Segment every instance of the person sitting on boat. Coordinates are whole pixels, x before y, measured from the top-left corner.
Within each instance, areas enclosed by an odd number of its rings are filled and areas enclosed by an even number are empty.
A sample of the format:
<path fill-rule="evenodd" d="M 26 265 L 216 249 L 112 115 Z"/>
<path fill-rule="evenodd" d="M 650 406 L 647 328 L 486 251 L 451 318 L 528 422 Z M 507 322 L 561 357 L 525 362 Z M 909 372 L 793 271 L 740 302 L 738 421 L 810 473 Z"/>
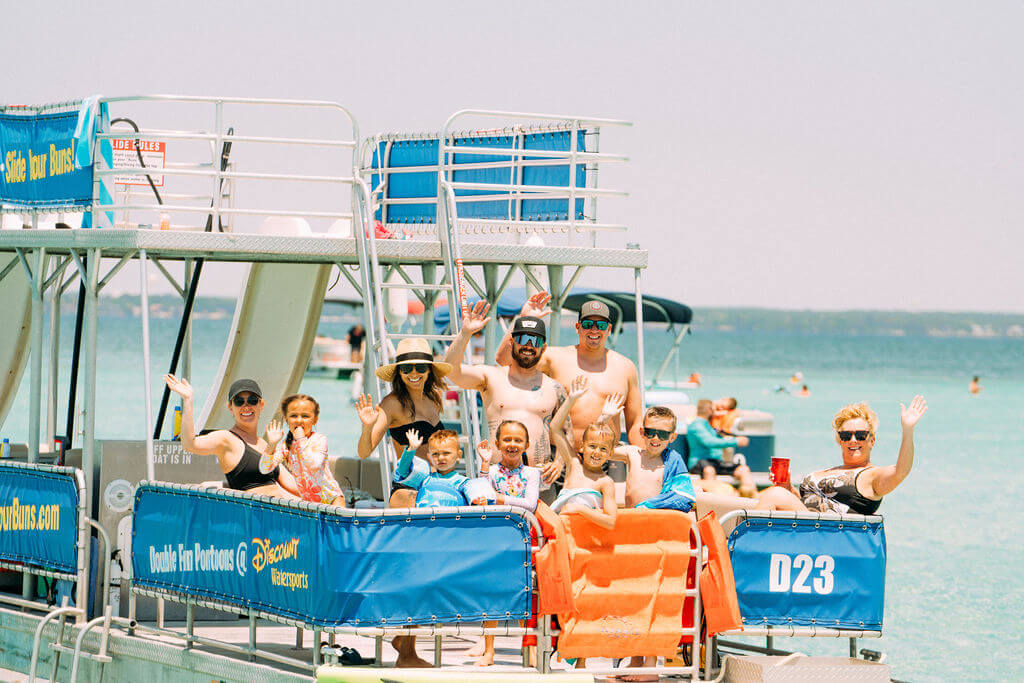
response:
<path fill-rule="evenodd" d="M 453 368 L 448 379 L 459 387 L 479 391 L 491 432 L 490 439 L 497 442 L 496 426 L 505 420 L 516 420 L 525 424 L 532 437 L 526 464 L 544 469 L 541 485 L 541 498 L 550 504 L 558 492 L 549 486 L 560 474 L 560 466 L 548 467 L 553 461 L 548 426 L 556 410 L 565 401 L 566 393 L 562 385 L 541 372 L 537 367 L 546 350 L 546 325 L 540 318 L 527 316 L 516 319 L 511 331 L 511 361 L 507 367 L 463 364 L 466 349 L 472 337 L 482 331 L 489 322 L 489 304 L 479 300 L 464 314 L 460 331 L 448 349 L 445 359 Z"/>
<path fill-rule="evenodd" d="M 327 437 L 314 429 L 318 419 L 320 407 L 313 397 L 303 394 L 294 394 L 285 398 L 280 405 L 285 422 L 272 421 L 266 431 L 267 448 L 259 463 L 260 472 L 267 473 L 284 463 L 295 479 L 302 499 L 307 501 L 345 507 L 345 499 L 341 488 L 330 469 Z"/>
<path fill-rule="evenodd" d="M 917 394 L 908 408 L 900 403 L 902 432 L 902 440 L 896 465 L 875 467 L 871 462 L 871 453 L 878 427 L 878 416 L 865 402 L 846 405 L 833 417 L 833 424 L 837 443 L 840 447 L 843 464 L 832 468 L 813 472 L 804 478 L 798 490 L 792 487 L 774 486 L 761 492 L 757 509 L 873 514 L 878 510 L 883 497 L 895 489 L 910 473 L 914 458 L 913 432 L 916 425 L 927 410 L 926 400 Z"/>
<path fill-rule="evenodd" d="M 368 395 L 359 396 L 356 407 L 362 426 L 357 451 L 360 458 L 367 458 L 380 443 L 386 434 L 391 434 L 396 452 L 402 452 L 408 444 L 406 434 L 411 429 L 415 429 L 422 440 L 428 440 L 433 433 L 442 429 L 440 416 L 443 405 L 444 377 L 453 370 L 448 363 L 434 361 L 428 342 L 421 338 L 406 338 L 399 342 L 394 362 L 377 368 L 376 374 L 379 378 L 392 383 L 392 391 L 381 399 L 380 406 L 375 406 Z M 397 483 L 389 501 L 390 507 L 414 507 L 417 490 Z M 426 445 L 420 445 L 416 455 L 430 463 Z"/>
<path fill-rule="evenodd" d="M 610 310 L 606 304 L 598 300 L 589 300 L 581 306 L 576 325 L 579 340 L 575 346 L 547 346 L 536 368 L 563 386 L 568 386 L 581 372 L 589 377 L 590 391 L 576 403 L 570 415 L 573 427 L 573 446 L 578 450 L 582 445 L 582 435 L 585 427 L 599 420 L 605 400 L 614 393 L 625 396 L 625 415 L 627 436 L 630 443 L 643 447 L 642 422 L 643 409 L 636 365 L 622 354 L 606 348 L 606 342 L 611 333 L 612 322 Z M 542 318 L 550 314 L 547 305 L 551 298 L 547 292 L 541 292 L 528 298 L 519 315 Z M 512 361 L 512 335 L 507 333 L 498 351 L 497 363 L 508 366 Z"/>
<path fill-rule="evenodd" d="M 739 415 L 738 402 L 736 398 L 732 397 L 723 397 L 713 402 L 713 413 L 709 422 L 719 435 L 724 436 L 733 436 L 733 427 Z"/>
<path fill-rule="evenodd" d="M 195 435 L 193 400 L 194 389 L 187 380 L 167 373 L 163 378 L 169 389 L 182 397 L 182 414 L 180 438 L 184 450 L 197 455 L 215 455 L 226 478 L 227 488 L 275 497 L 298 498 L 297 483 L 287 469 L 276 467 L 265 473 L 260 470 L 260 458 L 267 450 L 267 442 L 257 435 L 258 421 L 264 406 L 261 389 L 254 379 L 237 379 L 229 388 L 228 408 L 236 422 L 230 429 L 220 429 L 199 436 Z"/>
<path fill-rule="evenodd" d="M 690 467 L 690 473 L 710 477 L 720 474 L 731 475 L 740 480 L 739 494 L 749 497 L 756 495 L 756 487 L 749 469 L 745 464 L 723 462 L 721 449 L 728 447 L 745 447 L 750 443 L 746 436 L 720 437 L 709 422 L 713 412 L 713 402 L 708 399 L 700 399 L 697 404 L 696 417 L 688 426 L 686 437 L 690 452 L 690 460 L 695 462 Z"/>
<path fill-rule="evenodd" d="M 443 429 L 433 433 L 427 440 L 428 456 L 436 469 L 432 473 L 425 460 L 413 457 L 423 442 L 416 429 L 409 429 L 406 434 L 408 445 L 397 463 L 394 476 L 395 483 L 401 483 L 417 490 L 415 507 L 453 507 L 469 505 L 466 494 L 467 477 L 455 471 L 455 467 L 462 455 L 457 433 L 451 430 Z"/>
<path fill-rule="evenodd" d="M 617 510 L 614 482 L 602 469 L 613 453 L 618 439 L 616 432 L 605 419 L 585 427 L 582 448 L 579 452 L 574 452 L 566 434 L 565 423 L 572 406 L 587 392 L 588 378 L 581 374 L 571 384 L 567 399 L 555 414 L 550 427 L 551 437 L 555 444 L 558 457 L 564 461 L 566 469 L 565 485 L 551 507 L 555 512 L 578 513 L 594 523 L 606 529 L 614 528 Z"/>
<path fill-rule="evenodd" d="M 663 406 L 654 406 L 645 411 L 643 434 L 645 445 L 642 449 L 628 444 L 617 447 L 614 458 L 628 463 L 625 491 L 625 502 L 628 507 L 689 511 L 692 507 L 695 497 L 683 456 L 669 446 L 676 438 L 676 415 L 670 408 Z M 616 413 L 616 406 L 608 404 L 605 413 Z"/>
<path fill-rule="evenodd" d="M 377 368 L 376 374 L 379 378 L 392 384 L 392 391 L 381 399 L 380 406 L 374 406 L 369 395 L 359 396 L 356 409 L 363 426 L 356 450 L 360 458 L 367 458 L 380 443 L 387 433 L 391 436 L 396 452 L 403 451 L 409 445 L 407 433 L 414 428 L 420 439 L 426 439 L 443 428 L 439 414 L 443 406 L 444 378 L 452 369 L 448 363 L 434 361 L 428 341 L 422 338 L 407 338 L 399 341 L 394 362 Z M 391 643 L 398 652 L 396 667 L 430 667 L 430 663 L 418 656 L 415 649 L 415 636 L 396 636 Z M 393 487 L 388 507 L 397 508 L 410 508 L 416 505 L 417 489 L 397 482 Z M 428 447 L 421 444 L 416 450 L 415 458 L 421 458 L 430 466 Z"/>

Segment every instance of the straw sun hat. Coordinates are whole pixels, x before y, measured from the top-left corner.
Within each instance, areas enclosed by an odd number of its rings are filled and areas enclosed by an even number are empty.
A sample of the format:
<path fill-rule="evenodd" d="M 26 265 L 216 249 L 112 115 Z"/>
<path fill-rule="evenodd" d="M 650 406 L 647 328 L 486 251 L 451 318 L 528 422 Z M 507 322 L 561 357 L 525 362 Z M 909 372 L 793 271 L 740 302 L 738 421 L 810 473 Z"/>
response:
<path fill-rule="evenodd" d="M 398 343 L 395 362 L 377 368 L 375 374 L 381 379 L 388 382 L 392 381 L 398 366 L 403 365 L 422 363 L 431 363 L 442 377 L 450 373 L 453 368 L 449 363 L 435 361 L 428 342 L 422 338 L 405 338 Z"/>

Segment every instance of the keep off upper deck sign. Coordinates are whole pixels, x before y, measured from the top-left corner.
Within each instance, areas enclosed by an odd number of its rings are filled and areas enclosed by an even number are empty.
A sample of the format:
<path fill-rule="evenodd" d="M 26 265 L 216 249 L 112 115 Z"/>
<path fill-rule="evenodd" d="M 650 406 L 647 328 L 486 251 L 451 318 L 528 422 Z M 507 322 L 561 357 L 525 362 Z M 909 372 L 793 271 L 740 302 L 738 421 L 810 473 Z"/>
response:
<path fill-rule="evenodd" d="M 140 168 L 139 159 L 135 149 L 135 141 L 127 139 L 111 139 L 113 150 L 113 165 L 114 169 L 123 168 Z M 162 170 L 165 164 L 166 150 L 166 143 L 161 141 L 138 140 L 139 148 L 142 154 L 144 164 L 147 169 Z M 125 185 L 148 186 L 148 182 L 145 175 L 114 175 L 115 184 Z M 158 187 L 164 187 L 164 178 L 163 174 L 150 173 L 153 183 Z"/>

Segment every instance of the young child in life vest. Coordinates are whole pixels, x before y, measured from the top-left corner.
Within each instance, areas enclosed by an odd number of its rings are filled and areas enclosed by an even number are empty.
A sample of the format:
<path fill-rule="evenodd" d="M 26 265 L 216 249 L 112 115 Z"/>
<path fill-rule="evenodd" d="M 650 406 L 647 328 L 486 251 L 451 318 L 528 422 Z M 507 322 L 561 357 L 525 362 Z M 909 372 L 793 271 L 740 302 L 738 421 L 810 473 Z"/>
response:
<path fill-rule="evenodd" d="M 394 481 L 417 490 L 415 507 L 456 507 L 468 504 L 465 494 L 468 479 L 463 475 L 455 472 L 455 467 L 462 455 L 457 434 L 453 431 L 444 429 L 434 432 L 427 440 L 429 459 L 434 463 L 435 471 L 431 473 L 426 460 L 414 457 L 422 442 L 417 430 L 411 429 L 406 432 L 408 444 L 397 465 L 394 476 Z"/>
<path fill-rule="evenodd" d="M 281 411 L 284 416 L 284 426 L 278 421 L 271 422 L 266 431 L 267 448 L 261 457 L 259 464 L 260 473 L 268 473 L 283 462 L 295 478 L 302 500 L 345 507 L 344 495 L 330 468 L 327 437 L 314 429 L 319 417 L 319 405 L 313 397 L 303 394 L 293 394 L 282 400 Z"/>
<path fill-rule="evenodd" d="M 582 436 L 582 447 L 580 453 L 573 453 L 570 438 L 565 432 L 566 419 L 576 401 L 587 392 L 589 383 L 586 376 L 580 375 L 573 380 L 567 397 L 553 417 L 550 427 L 552 441 L 556 447 L 556 456 L 562 460 L 566 467 L 564 488 L 551 506 L 553 511 L 580 514 L 599 526 L 608 529 L 614 528 L 617 509 L 614 482 L 603 470 L 603 466 L 613 454 L 618 438 L 610 423 L 602 419 L 586 427 Z"/>

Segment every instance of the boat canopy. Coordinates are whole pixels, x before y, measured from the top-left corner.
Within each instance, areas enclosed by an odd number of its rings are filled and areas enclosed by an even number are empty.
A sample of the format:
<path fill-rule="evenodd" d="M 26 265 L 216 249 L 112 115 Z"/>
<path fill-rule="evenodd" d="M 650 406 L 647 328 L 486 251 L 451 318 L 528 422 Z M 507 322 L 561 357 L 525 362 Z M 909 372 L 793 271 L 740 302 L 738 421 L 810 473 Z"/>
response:
<path fill-rule="evenodd" d="M 596 299 L 608 304 L 613 319 L 612 323 L 617 328 L 624 323 L 636 323 L 636 293 L 577 289 L 577 291 L 567 297 L 562 308 L 578 313 L 585 302 Z M 644 323 L 661 323 L 687 325 L 692 321 L 693 313 L 691 308 L 679 302 L 645 294 L 642 298 Z"/>

